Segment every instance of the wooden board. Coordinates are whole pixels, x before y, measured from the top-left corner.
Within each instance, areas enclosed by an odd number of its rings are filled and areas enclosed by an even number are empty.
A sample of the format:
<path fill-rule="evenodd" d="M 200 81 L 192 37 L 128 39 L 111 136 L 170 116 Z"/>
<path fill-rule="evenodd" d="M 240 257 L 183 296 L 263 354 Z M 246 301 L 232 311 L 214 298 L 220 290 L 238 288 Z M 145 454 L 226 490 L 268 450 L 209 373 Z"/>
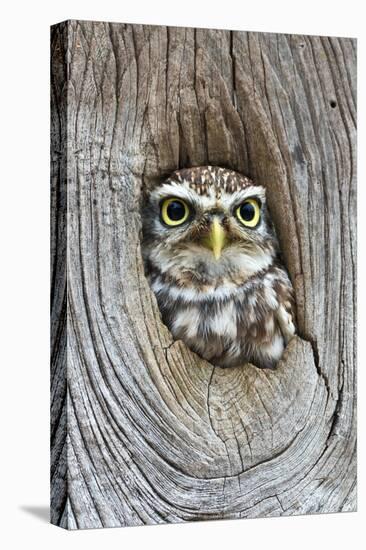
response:
<path fill-rule="evenodd" d="M 51 119 L 52 325 L 52 426 L 51 517 L 53 523 L 70 529 L 227 518 L 256 517 L 356 510 L 355 308 L 356 232 L 356 40 L 348 39 L 71 21 L 52 27 Z M 222 370 L 201 360 L 180 342 L 175 342 L 161 321 L 155 298 L 144 276 L 140 247 L 140 207 L 142 194 L 176 168 L 209 164 L 237 169 L 265 186 L 284 256 L 296 292 L 298 331 L 275 371 L 262 371 L 250 365 Z"/>

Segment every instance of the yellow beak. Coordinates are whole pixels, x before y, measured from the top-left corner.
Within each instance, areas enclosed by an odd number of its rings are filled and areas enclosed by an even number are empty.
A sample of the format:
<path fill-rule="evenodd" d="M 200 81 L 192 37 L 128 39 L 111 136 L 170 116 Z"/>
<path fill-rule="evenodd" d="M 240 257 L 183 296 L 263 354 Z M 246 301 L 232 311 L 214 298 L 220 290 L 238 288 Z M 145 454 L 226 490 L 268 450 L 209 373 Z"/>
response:
<path fill-rule="evenodd" d="M 208 240 L 209 247 L 212 249 L 215 259 L 217 260 L 221 257 L 221 252 L 225 244 L 226 238 L 225 231 L 218 219 L 218 218 L 214 217 L 212 223 Z"/>

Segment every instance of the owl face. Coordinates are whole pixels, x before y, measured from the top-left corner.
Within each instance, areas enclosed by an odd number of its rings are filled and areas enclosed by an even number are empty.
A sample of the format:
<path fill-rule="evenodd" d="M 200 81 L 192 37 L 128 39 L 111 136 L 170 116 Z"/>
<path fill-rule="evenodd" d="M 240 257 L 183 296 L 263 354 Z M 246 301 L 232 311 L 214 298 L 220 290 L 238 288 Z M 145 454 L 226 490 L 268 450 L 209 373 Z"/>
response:
<path fill-rule="evenodd" d="M 272 263 L 277 247 L 277 240 L 266 207 L 265 189 L 238 173 L 221 168 L 211 167 L 201 167 L 176 171 L 164 182 L 150 193 L 143 210 L 143 251 L 145 259 L 161 271 L 169 274 L 184 286 L 184 281 L 195 282 L 202 285 L 234 281 L 248 277 L 266 268 Z"/>

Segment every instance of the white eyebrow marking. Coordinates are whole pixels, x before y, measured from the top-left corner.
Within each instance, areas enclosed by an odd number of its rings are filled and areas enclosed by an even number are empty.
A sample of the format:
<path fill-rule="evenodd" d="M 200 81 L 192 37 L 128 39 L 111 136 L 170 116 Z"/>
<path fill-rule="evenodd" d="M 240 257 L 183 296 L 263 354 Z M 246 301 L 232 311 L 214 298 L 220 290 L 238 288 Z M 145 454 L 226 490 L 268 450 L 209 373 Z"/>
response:
<path fill-rule="evenodd" d="M 233 193 L 225 191 L 222 196 L 221 202 L 224 207 L 228 209 L 234 204 L 239 203 L 243 201 L 248 197 L 255 196 L 259 198 L 262 203 L 265 203 L 266 196 L 265 193 L 265 189 L 261 186 L 249 186 Z"/>
<path fill-rule="evenodd" d="M 201 183 L 194 183 L 184 178 L 179 174 L 175 175 L 180 181 L 169 180 L 151 192 L 151 200 L 157 202 L 166 197 L 175 197 L 183 199 L 195 206 L 203 210 L 215 207 L 221 208 L 224 210 L 230 210 L 234 204 L 237 204 L 249 197 L 256 196 L 260 199 L 262 203 L 265 203 L 265 188 L 260 185 L 250 185 L 234 192 L 227 191 L 227 179 L 229 175 L 226 171 L 223 177 L 225 180 L 225 184 L 220 186 L 215 186 L 215 184 Z M 206 180 L 207 174 L 207 170 L 202 176 L 202 182 L 203 178 Z"/>
<path fill-rule="evenodd" d="M 156 189 L 151 193 L 151 198 L 159 200 L 162 198 L 170 196 L 175 196 L 179 198 L 189 198 L 194 201 L 197 196 L 189 187 L 183 179 L 183 186 L 181 183 L 175 182 L 164 183 L 160 188 Z"/>

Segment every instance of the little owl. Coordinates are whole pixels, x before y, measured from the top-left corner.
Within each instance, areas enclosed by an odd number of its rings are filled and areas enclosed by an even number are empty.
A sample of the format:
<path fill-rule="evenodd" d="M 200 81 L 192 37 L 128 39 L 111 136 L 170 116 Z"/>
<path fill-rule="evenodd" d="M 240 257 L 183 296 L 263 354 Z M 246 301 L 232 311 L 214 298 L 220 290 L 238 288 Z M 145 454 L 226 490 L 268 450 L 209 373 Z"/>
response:
<path fill-rule="evenodd" d="M 145 202 L 143 210 L 143 238 L 142 247 L 147 277 L 156 296 L 163 320 L 175 339 L 180 339 L 195 352 L 212 364 L 223 367 L 243 365 L 248 362 L 263 368 L 273 368 L 283 352 L 285 345 L 295 333 L 293 291 L 289 277 L 281 262 L 278 241 L 266 206 L 265 189 L 239 173 L 223 168 L 208 166 L 177 170 L 166 180 L 151 191 Z"/>

